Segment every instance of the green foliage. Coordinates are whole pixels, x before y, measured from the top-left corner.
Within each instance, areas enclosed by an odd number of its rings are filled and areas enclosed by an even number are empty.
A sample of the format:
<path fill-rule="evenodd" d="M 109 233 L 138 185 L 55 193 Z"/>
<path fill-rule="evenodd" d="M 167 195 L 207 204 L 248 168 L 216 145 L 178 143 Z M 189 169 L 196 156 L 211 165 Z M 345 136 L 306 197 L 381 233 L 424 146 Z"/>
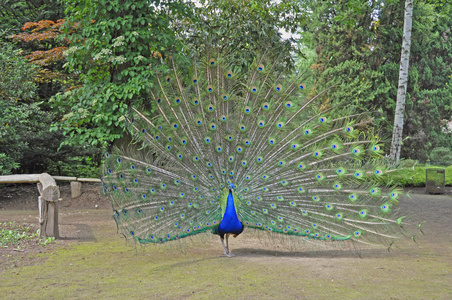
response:
<path fill-rule="evenodd" d="M 9 174 L 13 172 L 26 173 L 39 173 L 46 172 L 57 175 L 63 175 L 85 177 L 93 175 L 93 177 L 99 177 L 100 153 L 99 149 L 87 147 L 75 147 L 64 146 L 57 150 L 64 139 L 62 134 L 58 132 L 53 133 L 49 132 L 49 128 L 54 120 L 54 115 L 41 109 L 43 103 L 24 103 L 12 102 L 10 103 L 1 101 L 0 104 L 0 118 L 5 129 L 1 131 L 0 150 L 4 155 L 0 155 L 0 161 L 3 167 L 1 171 L 4 174 Z M 85 162 L 89 159 L 89 163 Z M 66 173 L 70 168 L 70 172 Z"/>
<path fill-rule="evenodd" d="M 28 145 L 28 142 L 24 136 L 35 134 L 37 128 L 32 125 L 39 123 L 37 120 L 42 112 L 37 104 L 20 103 L 15 101 L 0 101 L 0 120 L 2 120 L 0 124 L 0 151 L 3 155 L 0 160 L 5 163 L 2 169 L 2 174 L 10 174 L 12 170 L 18 168 L 23 160 L 23 155 L 27 153 Z"/>
<path fill-rule="evenodd" d="M 20 32 L 20 28 L 25 22 L 42 20 L 43 19 L 48 19 L 55 20 L 60 19 L 63 9 L 58 0 L 29 0 L 25 1 L 21 0 L 0 1 L 0 30 L 10 29 L 16 33 Z"/>
<path fill-rule="evenodd" d="M 312 32 L 314 38 L 310 48 L 315 48 L 318 55 L 317 63 L 312 66 L 317 72 L 317 87 L 321 89 L 333 85 L 338 85 L 324 97 L 325 104 L 341 106 L 352 103 L 360 110 L 375 111 L 374 125 L 379 128 L 382 138 L 388 140 L 392 134 L 392 129 L 397 89 L 402 38 L 404 0 L 378 1 L 369 1 L 364 4 L 360 1 L 351 1 L 339 0 L 327 2 L 325 1 L 303 1 L 313 9 L 312 20 L 305 29 Z M 418 0 L 414 7 L 414 13 L 409 76 L 403 136 L 406 138 L 402 147 L 402 156 L 422 160 L 426 160 L 430 151 L 436 147 L 452 148 L 452 137 L 444 127 L 452 114 L 451 65 L 452 39 L 450 35 L 450 29 L 452 25 L 452 15 L 451 4 Z"/>
<path fill-rule="evenodd" d="M 452 150 L 451 148 L 441 147 L 436 147 L 438 148 L 434 148 L 429 155 L 430 160 L 434 162 L 447 162 L 452 163 Z"/>
<path fill-rule="evenodd" d="M 4 153 L 0 153 L 0 175 L 6 175 L 11 174 L 12 170 L 15 169 L 19 168 L 20 164 L 16 162 L 10 157 L 9 157 Z"/>
<path fill-rule="evenodd" d="M 446 129 L 447 122 L 451 120 L 452 112 L 452 58 L 450 54 L 452 50 L 452 42 L 450 30 L 452 26 L 452 4 L 428 4 L 418 3 L 415 7 L 414 13 L 415 19 L 413 23 L 413 39 L 410 65 L 411 69 L 409 82 L 411 86 L 410 97 L 406 107 L 406 123 L 403 134 L 410 137 L 402 147 L 402 154 L 409 157 L 425 160 L 429 157 L 431 151 L 437 147 L 444 147 L 452 149 L 452 133 Z"/>
<path fill-rule="evenodd" d="M 299 2 L 285 1 L 278 3 L 269 0 L 247 1 L 203 0 L 201 7 L 181 1 L 76 1 L 65 2 L 67 6 L 66 38 L 71 41 L 71 46 L 68 50 L 66 67 L 71 72 L 80 74 L 81 86 L 54 97 L 55 107 L 65 116 L 51 128 L 55 132 L 61 130 L 68 138 L 65 143 L 72 144 L 104 145 L 122 136 L 124 119 L 132 103 L 143 102 L 152 113 L 148 100 L 154 71 L 159 68 L 157 62 L 171 55 L 179 66 L 183 66 L 194 53 L 205 53 L 207 44 L 219 48 L 236 67 L 246 69 L 252 62 L 258 49 L 280 54 L 280 61 L 284 61 L 287 67 L 291 67 L 293 63 L 290 51 L 294 49 L 290 41 L 282 41 L 278 31 L 282 28 L 294 32 L 305 20 L 304 12 Z"/>
<path fill-rule="evenodd" d="M 18 224 L 14 222 L 5 222 L 0 224 L 0 248 L 9 248 L 12 246 L 20 250 L 22 245 L 24 248 L 24 244 L 29 241 L 35 241 L 37 245 L 45 246 L 48 244 L 54 243 L 55 237 L 39 238 L 39 234 L 40 230 L 32 231 L 34 224 Z"/>
<path fill-rule="evenodd" d="M 426 180 L 426 169 L 446 169 L 446 174 L 445 185 L 452 185 L 452 165 L 451 165 L 447 167 L 435 166 L 414 166 L 410 168 L 403 168 L 390 173 L 384 178 L 386 184 L 401 186 L 401 187 L 420 186 L 420 187 L 425 186 Z"/>
<path fill-rule="evenodd" d="M 99 176 L 98 170 L 100 163 L 99 149 L 95 149 L 87 147 L 70 147 L 64 146 L 57 150 L 65 137 L 59 132 L 49 133 L 49 128 L 55 120 L 55 114 L 46 110 L 45 103 L 36 101 L 36 90 L 37 86 L 34 81 L 38 69 L 35 65 L 27 63 L 20 55 L 20 50 L 13 50 L 11 45 L 0 44 L 0 93 L 0 174 L 4 175 L 13 173 L 40 173 L 46 171 L 56 175 L 69 175 L 84 177 L 97 174 L 94 178 Z M 62 166 L 69 165 L 73 171 L 68 174 L 64 174 Z M 90 173 L 85 175 L 84 171 Z M 89 163 L 83 162 L 88 160 Z"/>
<path fill-rule="evenodd" d="M 316 84 L 317 92 L 331 86 L 336 87 L 323 96 L 324 106 L 336 106 L 340 107 L 352 105 L 360 111 L 374 110 L 385 107 L 381 102 L 391 87 L 391 83 L 386 79 L 382 71 L 377 69 L 379 58 L 375 56 L 377 44 L 375 44 L 376 32 L 372 29 L 375 25 L 372 14 L 381 7 L 383 1 L 372 1 L 364 5 L 358 1 L 345 1 L 339 0 L 331 3 L 322 1 L 306 1 L 313 10 L 310 21 L 305 30 L 314 36 L 306 42 L 311 42 L 310 47 L 315 48 L 317 55 L 317 61 L 312 67 L 316 74 Z M 375 119 L 376 125 L 388 125 L 385 118 Z"/>
<path fill-rule="evenodd" d="M 68 138 L 64 144 L 101 145 L 121 137 L 123 131 L 124 117 L 133 101 L 146 101 L 151 86 L 149 78 L 153 74 L 149 64 L 154 65 L 159 59 L 179 50 L 181 46 L 177 39 L 176 33 L 171 27 L 174 18 L 183 18 L 188 15 L 187 6 L 181 1 L 101 1 L 66 1 L 66 13 L 67 17 L 65 38 L 70 40 L 71 47 L 67 50 L 67 61 L 66 66 L 70 72 L 80 73 L 82 87 L 57 95 L 54 99 L 55 106 L 64 116 L 61 121 L 53 124 L 52 131 L 62 131 Z"/>
<path fill-rule="evenodd" d="M 411 159 L 408 159 L 400 161 L 400 166 L 404 168 L 414 167 L 415 166 L 419 164 L 420 163 L 416 160 Z"/>
<path fill-rule="evenodd" d="M 39 234 L 39 228 L 37 232 L 32 232 L 31 229 L 32 225 L 27 224 L 23 225 L 16 224 L 15 222 L 5 222 L 0 224 L 0 248 L 7 248 L 12 245 L 18 245 L 23 240 L 28 240 L 32 239 L 37 238 Z"/>
<path fill-rule="evenodd" d="M 45 246 L 48 244 L 51 244 L 55 242 L 55 237 L 43 237 L 45 238 L 40 238 L 36 240 L 36 242 L 38 245 Z M 37 234 L 39 234 L 39 230 L 38 229 Z"/>
<path fill-rule="evenodd" d="M 187 32 L 193 32 L 188 37 L 188 42 L 193 50 L 198 53 L 204 53 L 205 45 L 215 46 L 220 49 L 220 53 L 224 53 L 228 60 L 245 72 L 255 58 L 257 50 L 261 53 L 266 52 L 279 55 L 279 61 L 284 62 L 288 67 L 293 67 L 293 59 L 290 51 L 295 51 L 295 44 L 290 40 L 282 40 L 280 30 L 283 29 L 289 32 L 296 32 L 306 21 L 306 15 L 300 2 L 296 1 L 275 1 L 265 0 L 243 1 L 213 0 L 201 0 L 202 6 L 195 8 L 196 21 L 189 23 Z"/>
<path fill-rule="evenodd" d="M 0 46 L 0 140 L 0 148 L 1 174 L 10 174 L 12 170 L 19 167 L 20 156 L 27 144 L 19 137 L 27 129 L 28 121 L 28 117 L 39 112 L 39 106 L 35 104 L 30 104 L 29 101 L 34 95 L 37 86 L 33 82 L 33 77 L 36 73 L 36 68 L 28 64 L 24 59 L 19 56 L 19 51 L 15 50 L 9 45 L 1 43 Z"/>
<path fill-rule="evenodd" d="M 20 55 L 21 50 L 13 50 L 11 45 L 4 43 L 0 43 L 0 99 L 3 101 L 27 101 L 33 98 L 36 90 L 36 84 L 33 82 L 33 78 L 36 74 L 37 67 L 28 64 Z"/>
<path fill-rule="evenodd" d="M 100 163 L 99 153 L 91 153 L 87 152 L 84 156 L 75 156 L 69 157 L 63 160 L 55 161 L 55 160 L 48 163 L 47 172 L 51 174 L 61 174 L 65 176 L 85 177 L 90 178 L 99 178 L 101 174 L 101 170 Z"/>

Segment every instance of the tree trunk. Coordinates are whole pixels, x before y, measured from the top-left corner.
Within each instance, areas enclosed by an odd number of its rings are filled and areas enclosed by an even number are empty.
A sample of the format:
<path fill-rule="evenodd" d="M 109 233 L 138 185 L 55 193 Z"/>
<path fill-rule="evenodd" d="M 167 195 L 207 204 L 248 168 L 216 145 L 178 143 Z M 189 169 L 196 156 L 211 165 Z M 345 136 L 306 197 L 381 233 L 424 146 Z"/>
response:
<path fill-rule="evenodd" d="M 406 0 L 405 4 L 404 23 L 404 27 L 402 43 L 401 60 L 400 64 L 398 88 L 393 133 L 390 156 L 393 164 L 399 163 L 401 148 L 404 119 L 405 103 L 408 79 L 409 59 L 411 42 L 412 20 L 414 0 Z"/>

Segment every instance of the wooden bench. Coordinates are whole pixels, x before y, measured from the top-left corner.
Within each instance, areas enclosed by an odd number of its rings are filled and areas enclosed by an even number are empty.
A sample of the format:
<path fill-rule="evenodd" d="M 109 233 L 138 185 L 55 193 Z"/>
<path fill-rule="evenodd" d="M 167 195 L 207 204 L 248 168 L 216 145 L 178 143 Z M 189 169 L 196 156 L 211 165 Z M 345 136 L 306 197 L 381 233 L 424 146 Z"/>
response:
<path fill-rule="evenodd" d="M 46 173 L 40 174 L 12 175 L 0 176 L 0 184 L 13 183 L 37 183 L 38 189 L 40 195 L 38 198 L 39 216 L 40 230 L 40 237 L 52 237 L 59 238 L 58 217 L 58 203 L 61 201 L 59 188 L 56 183 L 56 180 L 71 181 L 71 197 L 74 198 L 81 195 L 81 190 L 82 182 L 93 182 L 100 183 L 101 179 L 87 178 L 81 178 L 62 176 L 52 176 Z"/>

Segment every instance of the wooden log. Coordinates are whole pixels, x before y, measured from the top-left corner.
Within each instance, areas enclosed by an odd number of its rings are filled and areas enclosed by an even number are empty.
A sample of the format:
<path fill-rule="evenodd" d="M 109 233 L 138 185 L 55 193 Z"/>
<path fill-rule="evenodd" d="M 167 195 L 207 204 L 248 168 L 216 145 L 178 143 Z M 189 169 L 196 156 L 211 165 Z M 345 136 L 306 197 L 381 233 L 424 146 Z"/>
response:
<path fill-rule="evenodd" d="M 38 189 L 40 196 L 38 199 L 39 203 L 39 210 L 40 236 L 59 238 L 58 217 L 58 203 L 60 199 L 60 191 L 54 179 L 48 173 L 43 173 L 41 174 L 15 175 L 10 175 L 0 176 L 0 183 L 37 183 Z"/>
<path fill-rule="evenodd" d="M 75 198 L 80 196 L 81 195 L 81 191 L 82 183 L 77 181 L 72 181 L 71 184 L 71 198 Z"/>
<path fill-rule="evenodd" d="M 42 196 L 43 200 L 52 202 L 54 201 L 58 201 L 60 194 L 59 188 L 56 184 L 55 180 L 48 174 L 46 173 L 41 173 L 43 174 L 38 175 L 39 182 L 38 189 L 40 192 L 41 197 Z"/>
<path fill-rule="evenodd" d="M 84 182 L 90 182 L 97 183 L 101 183 L 101 180 L 97 178 L 77 178 L 77 181 Z"/>
<path fill-rule="evenodd" d="M 0 184 L 5 183 L 36 183 L 40 181 L 39 176 L 43 175 L 41 174 L 27 174 L 25 175 L 8 175 L 0 176 Z M 52 176 L 48 175 L 51 177 L 55 180 L 62 181 L 75 181 L 86 182 L 101 183 L 101 180 L 97 178 L 80 178 L 68 176 Z"/>
<path fill-rule="evenodd" d="M 53 179 L 59 181 L 77 181 L 77 177 L 65 176 L 52 176 Z"/>
<path fill-rule="evenodd" d="M 41 196 L 43 200 L 48 201 L 58 201 L 60 195 L 58 186 L 57 186 L 55 181 L 50 175 L 46 173 L 40 174 L 18 175 L 10 175 L 0 176 L 0 183 L 34 183 L 39 182 L 38 189 Z"/>
<path fill-rule="evenodd" d="M 0 176 L 0 183 L 35 183 L 39 181 L 38 176 L 40 175 L 38 174 L 29 174 L 27 175 L 6 175 Z"/>

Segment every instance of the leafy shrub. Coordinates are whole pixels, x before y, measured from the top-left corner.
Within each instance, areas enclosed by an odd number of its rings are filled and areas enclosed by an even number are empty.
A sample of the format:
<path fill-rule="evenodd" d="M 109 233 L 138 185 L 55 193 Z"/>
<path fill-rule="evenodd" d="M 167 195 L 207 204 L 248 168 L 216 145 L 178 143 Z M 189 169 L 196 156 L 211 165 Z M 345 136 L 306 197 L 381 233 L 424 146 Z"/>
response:
<path fill-rule="evenodd" d="M 9 157 L 4 153 L 0 153 L 0 175 L 7 175 L 11 174 L 13 169 L 15 169 L 19 168 L 19 164 Z"/>
<path fill-rule="evenodd" d="M 439 162 L 452 163 L 452 149 L 451 149 L 444 147 L 435 147 L 431 152 L 429 156 L 430 160 L 435 162 Z"/>
<path fill-rule="evenodd" d="M 420 163 L 416 160 L 411 159 L 408 159 L 404 160 L 400 162 L 400 166 L 404 168 L 409 168 L 419 164 Z"/>
<path fill-rule="evenodd" d="M 426 176 L 426 169 L 444 169 L 444 167 L 446 171 L 445 178 L 445 185 L 452 185 L 452 165 L 447 167 L 433 166 L 415 166 L 411 168 L 404 168 L 387 174 L 384 179 L 385 183 L 389 185 L 396 185 L 404 187 L 407 186 L 425 186 Z"/>

